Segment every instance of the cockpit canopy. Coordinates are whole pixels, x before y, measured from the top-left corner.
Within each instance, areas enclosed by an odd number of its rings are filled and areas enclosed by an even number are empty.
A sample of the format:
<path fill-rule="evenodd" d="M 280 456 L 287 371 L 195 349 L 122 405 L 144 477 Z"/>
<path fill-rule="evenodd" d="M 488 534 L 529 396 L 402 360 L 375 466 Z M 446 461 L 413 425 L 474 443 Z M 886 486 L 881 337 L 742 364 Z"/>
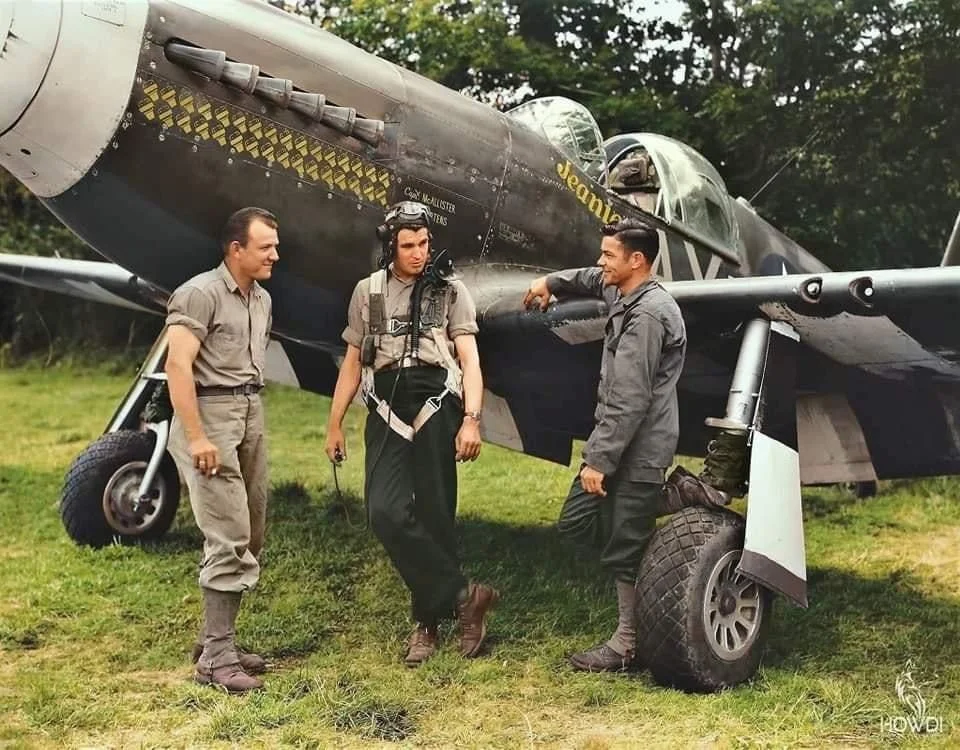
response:
<path fill-rule="evenodd" d="M 733 252 L 738 250 L 738 230 L 732 204 L 723 181 L 716 169 L 699 153 L 681 142 L 666 136 L 645 132 L 618 135 L 603 141 L 595 120 L 585 107 L 565 97 L 548 97 L 529 101 L 507 112 L 508 116 L 522 123 L 551 143 L 587 175 L 601 185 L 625 196 L 633 194 L 632 202 L 670 222 L 681 222 L 689 228 Z"/>
<path fill-rule="evenodd" d="M 563 97 L 547 97 L 531 100 L 508 111 L 507 116 L 522 123 L 554 145 L 589 177 L 604 185 L 607 169 L 606 157 L 601 134 L 595 119 L 583 105 Z"/>
<path fill-rule="evenodd" d="M 668 221 L 678 221 L 735 252 L 737 247 L 738 233 L 731 200 L 723 180 L 707 159 L 686 144 L 665 136 L 651 133 L 633 133 L 614 136 L 605 142 L 604 147 L 613 178 L 610 182 L 611 189 L 622 194 L 636 188 L 657 193 L 653 213 Z M 641 165 L 645 162 L 653 166 L 646 175 L 636 173 L 644 170 L 628 168 L 635 163 Z M 631 185 L 629 177 L 634 177 L 640 185 Z"/>

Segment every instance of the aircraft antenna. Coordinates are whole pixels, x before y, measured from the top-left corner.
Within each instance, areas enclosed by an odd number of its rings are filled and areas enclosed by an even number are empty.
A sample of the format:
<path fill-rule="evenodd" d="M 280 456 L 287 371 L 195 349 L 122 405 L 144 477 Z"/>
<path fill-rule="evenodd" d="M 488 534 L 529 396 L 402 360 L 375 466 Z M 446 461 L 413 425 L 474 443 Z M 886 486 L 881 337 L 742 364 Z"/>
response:
<path fill-rule="evenodd" d="M 749 202 L 752 204 L 755 200 L 798 156 L 804 149 L 808 147 L 819 134 L 823 126 L 816 128 L 809 138 L 798 148 L 794 149 L 793 153 L 775 173 L 750 197 Z"/>

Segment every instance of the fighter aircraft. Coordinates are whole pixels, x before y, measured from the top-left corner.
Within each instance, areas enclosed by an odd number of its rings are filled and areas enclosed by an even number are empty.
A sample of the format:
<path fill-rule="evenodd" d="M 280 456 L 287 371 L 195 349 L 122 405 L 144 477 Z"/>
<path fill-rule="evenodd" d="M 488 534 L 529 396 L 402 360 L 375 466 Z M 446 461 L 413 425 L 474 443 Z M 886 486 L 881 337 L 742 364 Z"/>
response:
<path fill-rule="evenodd" d="M 746 518 L 726 508 L 689 505 L 670 516 L 651 544 L 639 574 L 640 653 L 657 679 L 693 690 L 711 690 L 748 680 L 759 665 L 775 592 L 803 606 L 807 600 L 800 483 L 835 483 L 960 472 L 960 337 L 952 320 L 960 308 L 960 269 L 949 267 L 834 273 L 758 215 L 745 199 L 729 197 L 722 178 L 702 155 L 666 135 L 638 132 L 603 139 L 589 111 L 566 98 L 537 99 L 504 114 L 366 52 L 304 21 L 257 1 L 137 0 L 127 3 L 0 0 L 0 162 L 109 263 L 0 255 L 1 278 L 161 314 L 167 295 L 183 281 L 220 261 L 216 238 L 223 219 L 241 205 L 262 205 L 281 217 L 282 258 L 269 285 L 275 303 L 270 378 L 320 393 L 331 393 L 344 347 L 340 335 L 351 290 L 373 267 L 380 248 L 374 233 L 387 206 L 402 199 L 421 201 L 434 210 L 434 249 L 447 249 L 477 301 L 485 393 L 483 428 L 487 440 L 548 460 L 569 464 L 573 442 L 590 434 L 606 309 L 597 299 L 560 299 L 545 312 L 524 310 L 520 302 L 531 278 L 553 269 L 589 265 L 596 259 L 601 225 L 627 216 L 643 220 L 662 235 L 657 274 L 683 307 L 690 349 L 681 383 L 681 453 L 706 457 L 705 476 L 732 495 L 748 493 Z M 180 495 L 177 472 L 165 449 L 170 416 L 162 397 L 163 334 L 101 437 L 79 456 L 67 474 L 60 514 L 72 539 L 89 545 L 160 537 L 172 522 Z M 943 266 L 957 261 L 949 248 Z"/>

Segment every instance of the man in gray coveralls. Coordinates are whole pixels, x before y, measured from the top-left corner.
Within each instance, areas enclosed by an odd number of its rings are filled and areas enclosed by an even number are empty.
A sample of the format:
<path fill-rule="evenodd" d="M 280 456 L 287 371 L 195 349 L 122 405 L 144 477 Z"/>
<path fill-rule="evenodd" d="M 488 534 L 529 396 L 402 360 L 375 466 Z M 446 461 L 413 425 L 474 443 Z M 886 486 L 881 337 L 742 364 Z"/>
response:
<path fill-rule="evenodd" d="M 618 598 L 619 623 L 611 639 L 570 658 L 574 668 L 589 671 L 623 671 L 629 667 L 635 655 L 635 580 L 644 550 L 653 533 L 662 498 L 665 469 L 672 463 L 680 431 L 676 387 L 684 362 L 686 346 L 685 326 L 677 302 L 651 275 L 660 244 L 657 233 L 637 220 L 626 219 L 604 227 L 600 258 L 596 267 L 561 271 L 533 280 L 523 301 L 526 306 L 537 303 L 545 310 L 552 294 L 602 297 L 609 304 L 594 428 L 584 448 L 582 468 L 574 480 L 558 521 L 558 531 L 567 537 L 600 549 L 602 566 L 614 576 Z"/>

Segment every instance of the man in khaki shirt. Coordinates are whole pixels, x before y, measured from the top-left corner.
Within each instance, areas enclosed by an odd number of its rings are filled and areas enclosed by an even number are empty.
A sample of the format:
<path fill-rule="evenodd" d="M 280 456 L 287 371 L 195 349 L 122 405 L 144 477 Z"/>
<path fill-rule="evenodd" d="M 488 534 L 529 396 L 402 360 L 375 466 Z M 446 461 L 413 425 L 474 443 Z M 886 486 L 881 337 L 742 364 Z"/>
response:
<path fill-rule="evenodd" d="M 194 516 L 205 540 L 199 580 L 203 594 L 204 622 L 194 656 L 197 663 L 195 678 L 200 683 L 220 685 L 235 693 L 262 687 L 262 681 L 250 675 L 265 671 L 266 663 L 259 655 L 240 652 L 235 643 L 235 622 L 243 592 L 253 589 L 259 578 L 258 556 L 264 543 L 268 474 L 263 408 L 259 394 L 262 387 L 267 344 L 272 320 L 270 294 L 257 282 L 271 278 L 273 265 L 278 259 L 277 220 L 269 211 L 252 207 L 239 210 L 228 219 L 222 235 L 223 261 L 217 268 L 195 276 L 175 290 L 168 303 L 168 350 L 165 369 L 175 414 L 168 447 L 187 485 Z"/>
<path fill-rule="evenodd" d="M 329 420 L 326 453 L 336 464 L 347 457 L 341 422 L 362 381 L 369 411 L 365 429 L 366 465 L 366 495 L 370 524 L 410 591 L 415 628 L 409 640 L 405 663 L 417 667 L 436 652 L 438 621 L 455 613 L 459 625 L 461 655 L 471 657 L 479 654 L 486 632 L 486 616 L 500 595 L 486 584 L 468 582 L 462 573 L 458 556 L 455 523 L 457 496 L 456 461 L 476 459 L 481 447 L 479 425 L 483 386 L 475 337 L 477 330 L 475 305 L 461 281 L 443 280 L 430 271 L 430 211 L 424 204 L 406 201 L 390 208 L 378 234 L 384 243 L 384 269 L 357 283 L 348 310 L 348 324 L 342 336 L 348 348 L 335 389 Z"/>

